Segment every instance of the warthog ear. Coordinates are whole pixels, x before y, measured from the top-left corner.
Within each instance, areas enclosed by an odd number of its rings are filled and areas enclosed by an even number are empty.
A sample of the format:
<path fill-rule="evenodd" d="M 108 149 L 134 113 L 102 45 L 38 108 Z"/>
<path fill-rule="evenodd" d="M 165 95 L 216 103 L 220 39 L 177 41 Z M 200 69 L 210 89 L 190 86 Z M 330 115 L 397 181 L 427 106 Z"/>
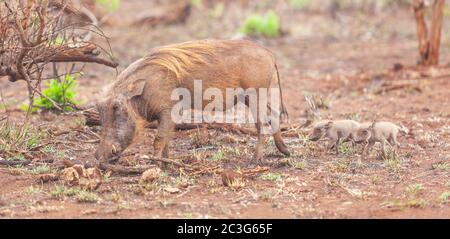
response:
<path fill-rule="evenodd" d="M 124 93 L 127 98 L 133 98 L 131 97 L 142 95 L 147 81 L 143 79 L 139 79 L 131 82 L 130 82 L 124 91 L 125 91 Z"/>

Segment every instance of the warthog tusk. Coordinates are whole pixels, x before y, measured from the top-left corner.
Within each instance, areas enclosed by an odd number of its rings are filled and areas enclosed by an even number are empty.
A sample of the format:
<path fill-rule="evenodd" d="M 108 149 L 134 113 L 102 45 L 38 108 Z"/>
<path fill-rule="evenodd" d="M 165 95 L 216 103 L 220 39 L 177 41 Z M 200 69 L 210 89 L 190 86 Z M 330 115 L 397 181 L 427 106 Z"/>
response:
<path fill-rule="evenodd" d="M 117 149 L 116 149 L 115 145 L 112 145 L 112 153 L 115 154 L 117 153 Z"/>

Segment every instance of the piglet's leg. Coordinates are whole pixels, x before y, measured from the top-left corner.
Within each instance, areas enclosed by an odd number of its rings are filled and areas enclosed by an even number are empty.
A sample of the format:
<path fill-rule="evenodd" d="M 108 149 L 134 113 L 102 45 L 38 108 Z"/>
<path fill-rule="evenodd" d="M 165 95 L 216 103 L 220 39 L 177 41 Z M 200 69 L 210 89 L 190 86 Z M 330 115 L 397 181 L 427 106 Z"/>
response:
<path fill-rule="evenodd" d="M 155 157 L 168 157 L 169 153 L 169 142 L 171 138 L 175 128 L 175 124 L 172 120 L 171 118 L 171 114 L 170 110 L 165 110 L 159 114 L 159 120 L 158 131 L 154 141 L 154 145 Z"/>
<path fill-rule="evenodd" d="M 368 154 L 370 154 L 371 149 L 374 143 L 370 141 L 369 142 L 365 144 L 362 152 L 361 156 L 364 160 L 366 158 Z"/>
<path fill-rule="evenodd" d="M 386 143 L 387 143 L 386 139 L 383 139 L 382 142 L 382 150 L 383 158 L 386 159 L 387 159 L 388 155 L 387 157 L 386 147 Z"/>
<path fill-rule="evenodd" d="M 361 153 L 361 159 L 364 160 L 366 156 L 365 157 L 365 152 L 367 148 L 368 144 L 369 143 L 365 143 L 363 147 L 363 149 Z"/>
<path fill-rule="evenodd" d="M 340 139 L 339 137 L 336 141 L 335 145 L 336 155 L 337 156 L 339 156 L 339 149 Z"/>
<path fill-rule="evenodd" d="M 399 144 L 395 138 L 393 137 L 392 136 L 389 140 L 389 142 L 391 145 L 393 152 L 395 158 L 397 158 L 397 152 L 399 148 Z"/>

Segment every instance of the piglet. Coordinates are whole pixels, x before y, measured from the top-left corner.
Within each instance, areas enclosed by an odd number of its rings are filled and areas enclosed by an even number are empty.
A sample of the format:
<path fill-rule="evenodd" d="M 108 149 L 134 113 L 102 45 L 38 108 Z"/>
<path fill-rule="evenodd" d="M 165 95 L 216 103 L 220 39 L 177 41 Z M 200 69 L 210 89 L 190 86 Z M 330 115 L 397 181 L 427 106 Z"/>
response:
<path fill-rule="evenodd" d="M 397 136 L 399 133 L 408 134 L 409 130 L 403 125 L 399 126 L 393 123 L 389 122 L 363 122 L 360 127 L 356 134 L 356 143 L 364 143 L 365 145 L 362 152 L 361 157 L 365 159 L 366 153 L 369 153 L 372 147 L 376 142 L 380 142 L 382 145 L 382 153 L 386 156 L 386 152 L 385 148 L 386 142 L 393 148 L 395 154 L 396 154 L 396 150 L 400 145 L 397 140 Z"/>
<path fill-rule="evenodd" d="M 313 133 L 309 136 L 309 140 L 316 141 L 324 137 L 328 138 L 330 143 L 328 144 L 330 145 L 329 150 L 330 150 L 334 147 L 336 151 L 336 155 L 339 155 L 339 145 L 341 138 L 344 142 L 351 141 L 354 147 L 354 142 L 356 138 L 356 133 L 360 127 L 359 123 L 353 120 L 337 120 L 335 121 L 320 121 L 314 125 Z"/>

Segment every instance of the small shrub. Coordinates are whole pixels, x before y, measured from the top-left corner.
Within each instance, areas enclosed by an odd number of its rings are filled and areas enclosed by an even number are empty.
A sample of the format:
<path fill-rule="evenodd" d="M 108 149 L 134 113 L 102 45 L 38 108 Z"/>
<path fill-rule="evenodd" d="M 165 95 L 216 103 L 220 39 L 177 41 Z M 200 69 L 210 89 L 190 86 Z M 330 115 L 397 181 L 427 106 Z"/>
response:
<path fill-rule="evenodd" d="M 40 109 L 49 110 L 55 110 L 56 108 L 53 103 L 50 99 L 60 105 L 64 111 L 72 111 L 73 107 L 72 106 L 79 103 L 75 99 L 76 94 L 75 90 L 77 86 L 76 78 L 69 74 L 64 77 L 64 79 L 60 81 L 56 79 L 52 79 L 48 82 L 45 83 L 46 88 L 41 92 L 45 97 L 40 96 L 33 101 L 33 106 L 31 110 L 33 113 Z M 21 109 L 28 112 L 28 105 L 22 105 Z"/>
<path fill-rule="evenodd" d="M 268 11 L 264 16 L 258 15 L 254 15 L 250 16 L 245 20 L 243 28 L 241 30 L 244 34 L 252 36 L 261 36 L 271 38 L 279 37 L 281 32 L 280 29 L 280 23 L 279 16 L 273 11 Z"/>

